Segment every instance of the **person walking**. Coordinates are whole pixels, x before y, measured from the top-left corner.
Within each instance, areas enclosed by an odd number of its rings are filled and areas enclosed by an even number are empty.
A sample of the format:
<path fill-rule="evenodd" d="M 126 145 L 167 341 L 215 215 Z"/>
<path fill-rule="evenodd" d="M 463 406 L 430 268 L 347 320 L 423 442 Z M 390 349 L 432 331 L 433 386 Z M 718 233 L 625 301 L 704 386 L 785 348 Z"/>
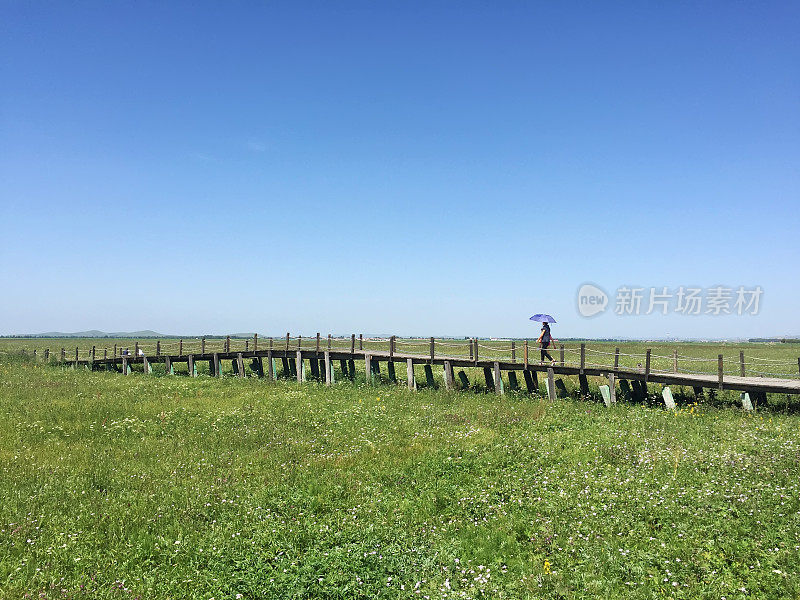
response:
<path fill-rule="evenodd" d="M 549 361 L 555 362 L 554 360 L 547 350 L 551 343 L 552 339 L 549 323 L 545 321 L 542 326 L 540 335 L 537 340 L 540 344 L 541 352 L 541 362 L 543 363 L 546 356 Z"/>

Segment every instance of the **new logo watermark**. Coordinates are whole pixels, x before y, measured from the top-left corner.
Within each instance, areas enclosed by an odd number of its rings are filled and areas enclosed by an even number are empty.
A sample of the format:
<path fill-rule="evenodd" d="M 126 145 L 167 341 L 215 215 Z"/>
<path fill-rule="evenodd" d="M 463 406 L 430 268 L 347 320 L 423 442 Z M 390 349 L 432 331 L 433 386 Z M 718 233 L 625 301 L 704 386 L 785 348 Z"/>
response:
<path fill-rule="evenodd" d="M 605 311 L 608 304 L 608 296 L 605 291 L 593 284 L 587 283 L 581 286 L 578 291 L 577 304 L 579 314 L 584 317 L 591 317 L 599 314 Z"/>
<path fill-rule="evenodd" d="M 758 315 L 764 290 L 759 286 L 748 287 L 744 286 L 732 287 L 717 285 L 706 288 L 690 286 L 679 286 L 678 288 L 621 286 L 615 292 L 614 313 L 620 316 L 634 316 L 655 314 L 708 315 Z M 577 307 L 579 315 L 589 318 L 605 312 L 609 305 L 609 296 L 604 290 L 595 284 L 585 283 L 577 291 Z"/>

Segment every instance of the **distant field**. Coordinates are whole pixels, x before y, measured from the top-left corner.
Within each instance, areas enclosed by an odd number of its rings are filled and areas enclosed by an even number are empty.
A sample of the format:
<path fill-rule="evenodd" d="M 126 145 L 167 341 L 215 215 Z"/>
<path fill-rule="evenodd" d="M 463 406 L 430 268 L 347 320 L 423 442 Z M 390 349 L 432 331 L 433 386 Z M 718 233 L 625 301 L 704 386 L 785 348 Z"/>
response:
<path fill-rule="evenodd" d="M 601 404 L 562 399 L 551 403 L 523 394 L 494 395 L 428 390 L 411 393 L 401 386 L 340 382 L 332 388 L 313 383 L 112 374 L 48 366 L 19 357 L 20 340 L 1 340 L 0 375 L 0 597 L 63 598 L 629 598 L 800 598 L 800 415 L 772 411 L 753 414 L 687 399 L 678 412 L 623 403 L 607 409 Z M 747 345 L 754 355 L 787 360 L 798 348 Z M 681 351 L 717 355 L 721 345 L 681 345 Z M 646 346 L 625 346 L 632 353 Z"/>

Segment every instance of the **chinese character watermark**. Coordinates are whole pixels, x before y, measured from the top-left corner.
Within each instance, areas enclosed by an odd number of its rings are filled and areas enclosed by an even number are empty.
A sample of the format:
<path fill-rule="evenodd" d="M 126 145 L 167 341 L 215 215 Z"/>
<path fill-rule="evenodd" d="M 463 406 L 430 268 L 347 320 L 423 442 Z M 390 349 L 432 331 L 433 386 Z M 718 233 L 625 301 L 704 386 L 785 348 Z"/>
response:
<path fill-rule="evenodd" d="M 727 315 L 755 315 L 759 314 L 763 292 L 761 286 L 748 287 L 744 286 L 732 287 L 717 285 L 705 288 L 688 286 L 680 286 L 674 289 L 666 287 L 644 287 L 622 286 L 617 289 L 614 299 L 614 313 L 620 316 L 647 315 L 655 314 L 708 315 L 716 316 Z M 577 305 L 579 314 L 587 318 L 605 312 L 609 304 L 609 295 L 595 284 L 583 284 L 578 290 Z"/>

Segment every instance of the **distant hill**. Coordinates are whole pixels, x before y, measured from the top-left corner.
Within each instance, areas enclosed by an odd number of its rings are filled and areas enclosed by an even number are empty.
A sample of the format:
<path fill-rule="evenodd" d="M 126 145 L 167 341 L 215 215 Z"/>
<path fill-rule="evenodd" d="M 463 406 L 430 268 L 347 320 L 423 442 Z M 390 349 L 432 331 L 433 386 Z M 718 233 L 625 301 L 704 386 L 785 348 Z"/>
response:
<path fill-rule="evenodd" d="M 47 332 L 39 334 L 13 336 L 16 337 L 45 338 L 151 338 L 160 338 L 169 337 L 151 330 L 147 330 L 130 332 L 105 332 L 97 330 L 68 333 L 62 332 Z"/>

